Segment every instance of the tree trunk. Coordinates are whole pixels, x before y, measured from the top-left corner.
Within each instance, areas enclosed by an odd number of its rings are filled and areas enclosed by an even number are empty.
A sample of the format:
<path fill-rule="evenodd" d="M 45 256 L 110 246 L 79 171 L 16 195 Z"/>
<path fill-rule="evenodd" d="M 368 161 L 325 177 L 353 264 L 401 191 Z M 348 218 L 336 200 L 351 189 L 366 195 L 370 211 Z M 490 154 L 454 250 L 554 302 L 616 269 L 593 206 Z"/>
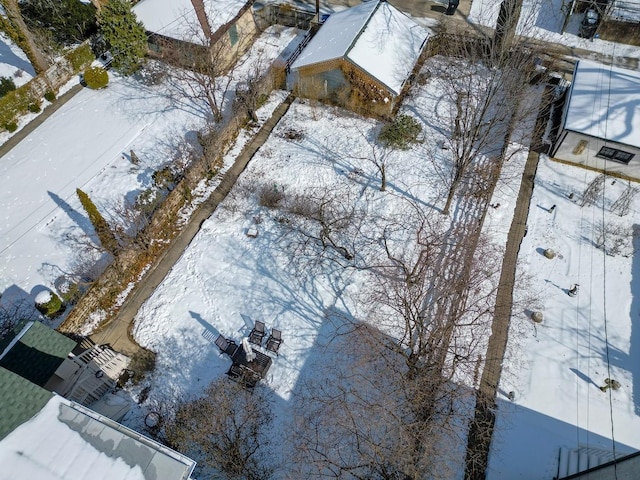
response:
<path fill-rule="evenodd" d="M 496 26 L 494 38 L 494 45 L 493 49 L 494 58 L 501 59 L 504 52 L 508 51 L 513 42 L 516 33 L 516 29 L 519 19 L 523 0 L 503 0 L 500 6 L 499 14 Z"/>
<path fill-rule="evenodd" d="M 8 18 L 12 25 L 18 30 L 23 41 L 19 42 L 19 46 L 25 50 L 25 53 L 29 59 L 36 73 L 41 73 L 47 70 L 49 65 L 47 59 L 36 44 L 31 33 L 28 29 L 24 21 L 18 5 L 17 0 L 1 0 L 0 3 L 3 5 Z"/>
<path fill-rule="evenodd" d="M 446 202 L 442 212 L 445 215 L 449 215 L 451 205 L 460 182 L 460 179 L 454 179 L 449 189 L 449 190 Z"/>
<path fill-rule="evenodd" d="M 387 185 L 386 178 L 386 169 L 383 164 L 383 166 L 380 168 L 381 180 L 381 184 L 380 191 L 384 192 L 385 190 L 386 192 L 386 183 Z"/>

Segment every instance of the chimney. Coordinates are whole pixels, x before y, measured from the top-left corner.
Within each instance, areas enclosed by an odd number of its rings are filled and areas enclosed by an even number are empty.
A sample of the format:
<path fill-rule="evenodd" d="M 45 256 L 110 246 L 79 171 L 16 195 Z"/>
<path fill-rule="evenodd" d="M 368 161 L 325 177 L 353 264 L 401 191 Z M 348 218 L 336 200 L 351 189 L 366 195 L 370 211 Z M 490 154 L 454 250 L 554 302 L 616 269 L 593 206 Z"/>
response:
<path fill-rule="evenodd" d="M 208 40 L 212 37 L 212 33 L 205 9 L 204 0 L 190 0 L 193 6 L 197 16 L 198 21 L 207 40 Z"/>

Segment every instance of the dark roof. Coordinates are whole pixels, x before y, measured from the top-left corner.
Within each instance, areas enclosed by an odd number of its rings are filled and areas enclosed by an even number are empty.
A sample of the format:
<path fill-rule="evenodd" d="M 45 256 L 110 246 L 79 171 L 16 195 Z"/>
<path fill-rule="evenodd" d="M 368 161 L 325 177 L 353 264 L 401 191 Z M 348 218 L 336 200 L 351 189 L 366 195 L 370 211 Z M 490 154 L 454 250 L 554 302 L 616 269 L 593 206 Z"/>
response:
<path fill-rule="evenodd" d="M 0 440 L 6 436 L 17 427 L 30 419 L 41 410 L 54 394 L 47 391 L 40 387 L 3 368 L 0 368 L 0 403 L 2 410 L 0 417 Z"/>
<path fill-rule="evenodd" d="M 40 386 L 44 386 L 56 370 L 76 345 L 75 341 L 61 334 L 40 322 L 20 322 L 11 333 L 0 342 L 0 355 L 19 335 L 22 331 L 26 329 L 16 342 L 0 359 L 0 367 L 3 367 Z"/>

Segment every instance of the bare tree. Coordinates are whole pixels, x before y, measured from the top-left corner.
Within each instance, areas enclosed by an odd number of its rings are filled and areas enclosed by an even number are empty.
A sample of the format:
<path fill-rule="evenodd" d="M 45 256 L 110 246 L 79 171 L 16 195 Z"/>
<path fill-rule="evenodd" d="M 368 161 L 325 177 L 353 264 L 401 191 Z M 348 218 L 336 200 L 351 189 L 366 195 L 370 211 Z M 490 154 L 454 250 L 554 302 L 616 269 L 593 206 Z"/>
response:
<path fill-rule="evenodd" d="M 382 144 L 374 139 L 369 138 L 362 132 L 360 132 L 361 136 L 367 141 L 369 148 L 369 154 L 362 156 L 354 156 L 351 158 L 358 160 L 363 160 L 373 165 L 376 169 L 380 177 L 380 191 L 386 191 L 387 183 L 387 177 L 388 169 L 394 162 L 396 158 L 396 152 L 394 148 Z"/>
<path fill-rule="evenodd" d="M 236 48 L 231 48 L 224 38 L 218 39 L 205 33 L 199 25 L 191 25 L 190 34 L 193 39 L 192 43 L 183 42 L 180 46 L 167 46 L 165 57 L 166 61 L 181 67 L 170 70 L 170 74 L 175 92 L 180 97 L 187 97 L 203 101 L 207 106 L 215 124 L 222 120 L 227 105 L 233 101 L 233 92 L 231 88 L 234 83 L 234 73 L 242 64 L 242 58 Z"/>
<path fill-rule="evenodd" d="M 407 381 L 404 360 L 392 346 L 397 341 L 370 325 L 346 320 L 349 327 L 347 333 L 334 336 L 328 344 L 320 346 L 324 354 L 322 369 L 314 370 L 314 377 L 304 380 L 295 410 L 295 425 L 291 440 L 294 453 L 296 478 L 316 478 L 394 480 L 415 480 L 429 478 L 450 478 L 451 438 L 455 436 L 456 417 L 459 417 L 459 409 L 453 407 L 459 399 L 450 391 L 442 395 L 435 414 L 425 422 L 419 415 L 425 383 L 418 389 L 416 381 Z M 343 326 L 338 326 L 337 331 L 344 330 Z"/>
<path fill-rule="evenodd" d="M 250 391 L 226 378 L 222 378 L 212 383 L 207 389 L 203 397 L 179 405 L 174 418 L 168 421 L 164 428 L 167 441 L 170 446 L 189 455 L 198 462 L 198 468 L 204 477 L 213 478 L 260 480 L 266 480 L 272 476 L 273 467 L 267 459 L 264 452 L 268 449 L 268 431 L 272 418 L 270 413 L 268 392 L 259 386 Z"/>
<path fill-rule="evenodd" d="M 439 112 L 450 129 L 444 138 L 452 157 L 451 167 L 441 173 L 449 189 L 443 212 L 448 216 L 453 201 L 461 186 L 473 179 L 478 170 L 474 168 L 489 159 L 489 163 L 505 161 L 506 156 L 516 154 L 516 148 L 507 152 L 510 137 L 516 126 L 531 118 L 530 112 L 520 108 L 527 91 L 534 67 L 533 54 L 528 50 L 515 47 L 497 61 L 490 44 L 487 40 L 462 38 L 447 36 L 444 41 L 446 47 L 454 56 L 450 58 L 436 57 L 428 66 L 437 72 L 430 81 L 436 82 L 446 97 L 453 99 L 444 110 Z"/>
<path fill-rule="evenodd" d="M 357 245 L 356 241 L 359 237 L 360 226 L 364 220 L 364 206 L 357 203 L 352 190 L 347 187 L 336 186 L 332 188 L 319 187 L 314 189 L 308 189 L 303 193 L 293 193 L 286 195 L 283 204 L 283 209 L 294 218 L 284 218 L 282 222 L 295 236 L 291 244 L 298 256 L 315 258 L 319 255 L 323 257 L 328 257 L 345 265 L 354 265 L 357 260 Z"/>

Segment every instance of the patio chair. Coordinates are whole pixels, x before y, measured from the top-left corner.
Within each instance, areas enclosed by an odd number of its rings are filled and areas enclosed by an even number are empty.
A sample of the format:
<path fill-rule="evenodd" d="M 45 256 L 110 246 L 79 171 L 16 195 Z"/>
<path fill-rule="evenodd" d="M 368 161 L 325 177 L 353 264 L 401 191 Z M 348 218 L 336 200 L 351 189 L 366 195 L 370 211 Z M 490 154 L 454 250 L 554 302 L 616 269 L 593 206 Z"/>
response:
<path fill-rule="evenodd" d="M 265 324 L 257 320 L 254 327 L 250 333 L 248 340 L 249 342 L 260 346 L 265 335 Z"/>
<path fill-rule="evenodd" d="M 223 335 L 219 335 L 215 341 L 216 346 L 218 346 L 222 353 L 227 353 L 230 357 L 234 353 L 237 348 L 237 344 L 232 340 L 227 339 Z"/>
<path fill-rule="evenodd" d="M 273 328 L 270 335 L 267 340 L 266 347 L 267 350 L 276 353 L 278 356 L 278 351 L 282 342 L 281 331 Z"/>

